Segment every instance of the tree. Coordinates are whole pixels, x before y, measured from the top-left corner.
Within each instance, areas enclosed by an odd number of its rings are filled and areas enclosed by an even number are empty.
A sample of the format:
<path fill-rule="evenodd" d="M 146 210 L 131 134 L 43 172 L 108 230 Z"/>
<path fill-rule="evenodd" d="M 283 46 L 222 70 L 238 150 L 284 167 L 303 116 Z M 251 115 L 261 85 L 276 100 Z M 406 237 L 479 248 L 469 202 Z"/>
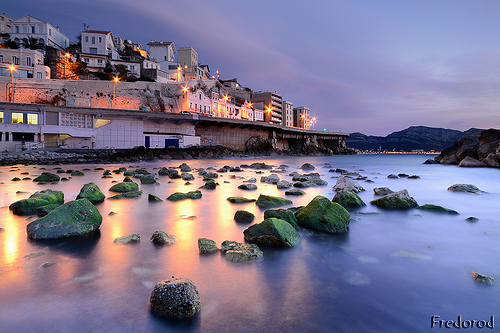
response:
<path fill-rule="evenodd" d="M 7 48 L 13 49 L 17 49 L 19 48 L 18 44 L 14 41 L 10 39 L 7 40 L 2 43 L 2 47 L 3 46 Z"/>
<path fill-rule="evenodd" d="M 119 64 L 114 66 L 115 73 L 121 78 L 126 78 L 128 75 L 129 71 L 126 66 L 122 64 Z"/>
<path fill-rule="evenodd" d="M 26 49 L 35 50 L 41 50 L 45 49 L 45 44 L 41 42 L 36 38 L 32 37 L 28 37 L 30 38 L 23 38 L 21 42 L 22 47 Z"/>
<path fill-rule="evenodd" d="M 103 71 L 104 73 L 109 74 L 113 72 L 113 68 L 110 61 L 108 60 L 107 59 L 105 67 Z"/>

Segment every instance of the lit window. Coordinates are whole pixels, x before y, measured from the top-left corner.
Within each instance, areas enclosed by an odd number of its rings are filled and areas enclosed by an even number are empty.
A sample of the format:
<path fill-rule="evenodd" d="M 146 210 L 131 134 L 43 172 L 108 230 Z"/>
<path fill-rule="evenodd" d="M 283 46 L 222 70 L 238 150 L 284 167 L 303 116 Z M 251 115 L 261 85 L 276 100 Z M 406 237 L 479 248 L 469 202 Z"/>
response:
<path fill-rule="evenodd" d="M 23 123 L 24 121 L 24 117 L 23 113 L 12 113 L 11 116 L 12 122 L 13 124 L 18 123 Z"/>
<path fill-rule="evenodd" d="M 4 121 L 4 113 L 2 112 L 0 112 L 0 123 L 3 123 Z"/>
<path fill-rule="evenodd" d="M 38 124 L 38 114 L 28 113 L 27 116 L 27 123 L 30 124 L 36 124 L 34 125 Z"/>

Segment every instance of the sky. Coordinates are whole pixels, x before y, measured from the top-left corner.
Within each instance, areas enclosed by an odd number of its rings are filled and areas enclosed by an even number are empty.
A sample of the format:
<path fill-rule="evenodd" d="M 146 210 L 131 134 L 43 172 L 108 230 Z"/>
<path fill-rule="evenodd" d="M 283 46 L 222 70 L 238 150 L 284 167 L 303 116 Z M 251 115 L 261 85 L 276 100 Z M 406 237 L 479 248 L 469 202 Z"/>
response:
<path fill-rule="evenodd" d="M 30 14 L 57 27 L 74 42 L 86 23 L 92 30 L 111 30 L 114 35 L 140 43 L 146 48 L 149 41 L 173 41 L 176 47 L 191 46 L 198 52 L 200 63 L 209 65 L 212 74 L 219 70 L 221 79 L 237 78 L 239 83 L 254 90 L 275 91 L 296 106 L 307 106 L 317 119 L 314 129 L 383 136 L 413 126 L 441 127 L 463 131 L 472 128 L 500 128 L 500 1 L 496 0 L 256 0 L 249 1 L 233 0 L 39 0 L 4 1 L 0 11 L 14 19 Z"/>

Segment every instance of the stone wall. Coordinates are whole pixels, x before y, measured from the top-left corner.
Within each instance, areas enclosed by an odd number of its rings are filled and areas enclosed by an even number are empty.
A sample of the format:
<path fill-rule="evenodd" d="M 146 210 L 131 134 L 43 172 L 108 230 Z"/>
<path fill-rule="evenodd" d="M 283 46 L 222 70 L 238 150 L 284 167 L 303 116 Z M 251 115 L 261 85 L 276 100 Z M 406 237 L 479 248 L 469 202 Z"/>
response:
<path fill-rule="evenodd" d="M 208 145 L 211 139 L 211 145 L 220 145 L 237 150 L 245 150 L 245 144 L 251 136 L 260 136 L 265 139 L 269 139 L 269 132 L 265 130 L 253 129 L 248 128 L 244 129 L 237 127 L 232 128 L 228 126 L 221 127 L 217 126 L 206 126 L 196 125 L 196 135 L 201 137 L 201 145 Z"/>

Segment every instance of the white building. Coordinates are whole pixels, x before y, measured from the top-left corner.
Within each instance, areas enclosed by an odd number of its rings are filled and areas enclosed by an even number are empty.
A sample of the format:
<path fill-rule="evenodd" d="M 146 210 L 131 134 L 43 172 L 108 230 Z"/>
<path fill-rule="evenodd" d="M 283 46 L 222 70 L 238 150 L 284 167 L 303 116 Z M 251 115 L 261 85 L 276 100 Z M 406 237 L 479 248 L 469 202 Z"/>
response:
<path fill-rule="evenodd" d="M 309 108 L 302 106 L 293 109 L 294 113 L 294 126 L 297 127 L 304 129 L 310 129 L 310 112 Z"/>
<path fill-rule="evenodd" d="M 174 42 L 162 42 L 164 41 L 157 42 L 153 41 L 147 44 L 150 48 L 149 52 L 151 60 L 156 62 L 160 64 L 164 62 L 174 62 L 175 60 L 176 49 L 175 48 Z"/>
<path fill-rule="evenodd" d="M 65 50 L 69 45 L 69 38 L 59 31 L 59 27 L 55 28 L 50 24 L 46 22 L 29 15 L 26 15 L 18 19 L 12 20 L 10 30 L 10 39 L 21 45 L 23 38 L 35 38 L 44 45 L 56 48 L 56 49 Z"/>
<path fill-rule="evenodd" d="M 50 68 L 44 65 L 44 57 L 42 53 L 36 50 L 20 49 L 14 49 L 0 48 L 0 76 L 10 76 L 10 71 L 9 66 L 14 64 L 15 68 L 13 72 L 14 78 L 25 78 L 46 79 L 50 79 Z"/>
<path fill-rule="evenodd" d="M 10 32 L 10 28 L 12 19 L 4 14 L 0 14 L 0 34 L 9 34 Z M 4 40 L 3 39 L 0 35 L 0 41 Z"/>
<path fill-rule="evenodd" d="M 101 58 L 104 56 L 110 59 L 119 59 L 119 57 L 115 44 L 112 32 L 110 31 L 86 30 L 81 33 L 81 46 L 82 58 L 84 54 L 85 57 L 100 56 Z"/>
<path fill-rule="evenodd" d="M 294 125 L 294 120 L 293 103 L 288 101 L 283 100 L 283 108 L 282 106 L 283 114 L 283 125 L 289 127 L 293 127 Z"/>

